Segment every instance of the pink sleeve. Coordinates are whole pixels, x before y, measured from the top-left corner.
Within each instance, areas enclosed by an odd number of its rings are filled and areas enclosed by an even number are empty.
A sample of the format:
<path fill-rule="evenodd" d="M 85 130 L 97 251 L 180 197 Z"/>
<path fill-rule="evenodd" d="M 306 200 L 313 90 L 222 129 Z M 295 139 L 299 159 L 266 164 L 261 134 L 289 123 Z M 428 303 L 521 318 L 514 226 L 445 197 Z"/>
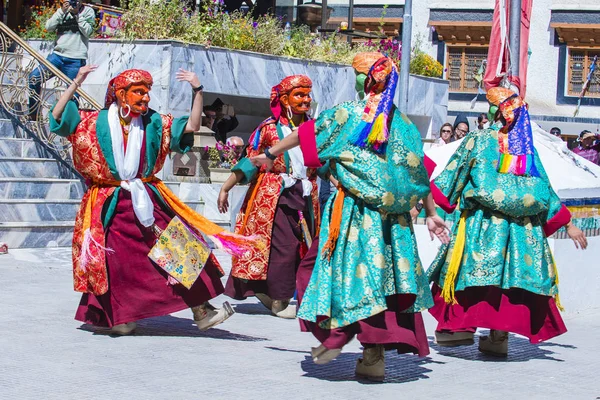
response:
<path fill-rule="evenodd" d="M 450 214 L 453 213 L 457 205 L 451 205 L 449 200 L 435 184 L 432 180 L 430 183 L 430 187 L 433 199 L 436 204 L 446 212 Z"/>
<path fill-rule="evenodd" d="M 546 235 L 548 237 L 555 233 L 559 229 L 563 226 L 567 224 L 571 219 L 571 214 L 566 206 L 562 205 L 559 211 L 550 219 L 544 224 L 543 228 Z"/>
<path fill-rule="evenodd" d="M 428 174 L 428 176 L 430 179 L 436 167 L 436 163 L 426 155 L 424 155 L 424 157 L 423 162 Z"/>
<path fill-rule="evenodd" d="M 315 120 L 311 120 L 301 124 L 298 130 L 298 134 L 301 148 L 303 154 L 305 166 L 312 168 L 318 168 L 324 165 L 320 162 L 317 151 L 315 131 Z"/>

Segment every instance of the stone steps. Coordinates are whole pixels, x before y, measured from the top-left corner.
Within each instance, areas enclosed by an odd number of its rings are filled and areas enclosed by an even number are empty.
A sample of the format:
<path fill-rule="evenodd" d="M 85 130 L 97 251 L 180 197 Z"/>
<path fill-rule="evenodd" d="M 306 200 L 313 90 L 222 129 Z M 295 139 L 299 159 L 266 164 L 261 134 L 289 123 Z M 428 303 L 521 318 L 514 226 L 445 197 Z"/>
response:
<path fill-rule="evenodd" d="M 46 223 L 46 222 L 73 221 L 79 208 L 81 201 L 77 199 L 50 200 L 46 199 L 0 199 L 0 222 L 11 222 L 13 221 Z"/>
<path fill-rule="evenodd" d="M 72 199 L 79 199 L 83 196 L 84 190 L 82 183 L 76 179 L 44 178 L 3 177 L 0 177 L 0 199 L 47 199 L 51 200 Z"/>
<path fill-rule="evenodd" d="M 74 221 L 57 221 L 53 222 L 0 222 L 0 242 L 4 242 L 8 244 L 10 248 L 26 248 L 49 247 L 59 247 L 71 246 L 74 225 Z"/>
<path fill-rule="evenodd" d="M 12 177 L 35 178 L 55 178 L 60 176 L 60 169 L 57 161 L 51 158 L 41 158 L 9 157 L 0 157 L 0 177 Z"/>
<path fill-rule="evenodd" d="M 14 157 L 33 158 L 44 157 L 45 151 L 42 146 L 36 143 L 33 139 L 17 138 L 0 138 L 0 157 Z"/>
<path fill-rule="evenodd" d="M 0 157 L 0 177 L 13 178 L 57 178 L 60 174 L 59 164 L 55 159 L 51 158 L 25 157 Z"/>
<path fill-rule="evenodd" d="M 9 120 L 4 118 L 0 118 L 0 138 L 11 138 L 15 137 L 15 131 L 12 122 Z"/>

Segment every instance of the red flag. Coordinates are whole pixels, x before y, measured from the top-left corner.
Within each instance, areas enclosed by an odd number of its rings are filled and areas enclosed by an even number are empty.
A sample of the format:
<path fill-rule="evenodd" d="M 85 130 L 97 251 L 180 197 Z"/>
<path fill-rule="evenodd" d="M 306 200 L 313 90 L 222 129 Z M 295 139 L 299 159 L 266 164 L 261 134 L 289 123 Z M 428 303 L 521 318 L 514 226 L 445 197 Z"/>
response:
<path fill-rule="evenodd" d="M 487 60 L 487 65 L 484 77 L 484 85 L 486 90 L 498 86 L 505 76 L 514 84 L 519 88 L 520 96 L 524 99 L 526 91 L 526 83 L 528 60 L 528 46 L 532 6 L 533 0 L 522 0 L 521 9 L 520 55 L 514 55 L 520 65 L 518 78 L 510 75 L 509 67 L 510 63 L 509 47 L 509 36 L 510 6 L 511 0 L 496 0 L 489 48 Z"/>

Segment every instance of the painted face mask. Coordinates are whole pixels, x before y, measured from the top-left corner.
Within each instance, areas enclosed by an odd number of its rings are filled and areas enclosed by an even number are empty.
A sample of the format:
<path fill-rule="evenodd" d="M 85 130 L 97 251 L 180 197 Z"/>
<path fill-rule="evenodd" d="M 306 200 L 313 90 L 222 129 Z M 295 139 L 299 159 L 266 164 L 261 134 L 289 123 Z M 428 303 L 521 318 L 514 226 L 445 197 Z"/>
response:
<path fill-rule="evenodd" d="M 304 114 L 310 111 L 310 107 L 312 100 L 311 95 L 310 97 L 311 88 L 305 87 L 299 87 L 291 90 L 290 94 L 286 96 L 282 96 L 281 102 L 285 107 L 289 106 L 291 109 L 293 114 L 299 115 Z"/>
<path fill-rule="evenodd" d="M 146 85 L 140 84 L 133 84 L 130 88 L 126 90 L 122 90 L 123 93 L 121 98 L 122 100 L 118 102 L 120 103 L 124 101 L 125 106 L 124 104 L 118 104 L 123 107 L 129 106 L 131 110 L 131 114 L 135 116 L 138 115 L 144 114 L 148 112 L 148 106 L 150 99 L 149 93 L 149 89 Z"/>
<path fill-rule="evenodd" d="M 112 103 L 116 103 L 121 107 L 127 108 L 130 107 L 130 113 L 135 115 L 144 114 L 148 111 L 148 104 L 150 100 L 149 92 L 153 83 L 152 77 L 147 71 L 135 69 L 131 69 L 123 72 L 115 77 L 109 82 L 105 99 L 105 108 L 109 108 Z"/>

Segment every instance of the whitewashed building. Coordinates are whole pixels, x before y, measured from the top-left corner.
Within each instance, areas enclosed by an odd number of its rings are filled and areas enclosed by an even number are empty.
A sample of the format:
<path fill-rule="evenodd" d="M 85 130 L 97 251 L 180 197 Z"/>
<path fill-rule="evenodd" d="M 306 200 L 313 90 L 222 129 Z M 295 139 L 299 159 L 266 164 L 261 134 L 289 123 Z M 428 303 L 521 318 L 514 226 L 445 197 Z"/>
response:
<path fill-rule="evenodd" d="M 583 101 L 578 117 L 573 117 L 578 95 L 588 73 L 589 66 L 595 55 L 600 56 L 600 0 L 534 0 L 533 7 L 529 47 L 530 51 L 527 97 L 533 119 L 547 130 L 554 126 L 560 127 L 564 134 L 577 134 L 584 129 L 600 132 L 600 64 L 587 94 Z M 450 80 L 449 115 L 450 122 L 458 112 L 467 112 L 472 126 L 474 120 L 479 113 L 487 111 L 487 103 L 482 95 L 471 109 L 471 102 L 477 92 L 477 83 L 473 77 L 487 54 L 493 14 L 494 0 L 455 0 L 449 1 L 413 0 L 413 43 L 420 40 L 422 49 L 444 65 L 444 78 Z M 385 32 L 392 35 L 395 29 L 401 34 L 404 0 L 354 0 L 354 25 L 357 30 L 377 30 L 386 4 Z M 327 27 L 347 21 L 349 0 L 330 0 L 327 5 L 334 8 Z M 278 7 L 286 5 L 289 12 L 298 0 L 278 0 Z"/>

